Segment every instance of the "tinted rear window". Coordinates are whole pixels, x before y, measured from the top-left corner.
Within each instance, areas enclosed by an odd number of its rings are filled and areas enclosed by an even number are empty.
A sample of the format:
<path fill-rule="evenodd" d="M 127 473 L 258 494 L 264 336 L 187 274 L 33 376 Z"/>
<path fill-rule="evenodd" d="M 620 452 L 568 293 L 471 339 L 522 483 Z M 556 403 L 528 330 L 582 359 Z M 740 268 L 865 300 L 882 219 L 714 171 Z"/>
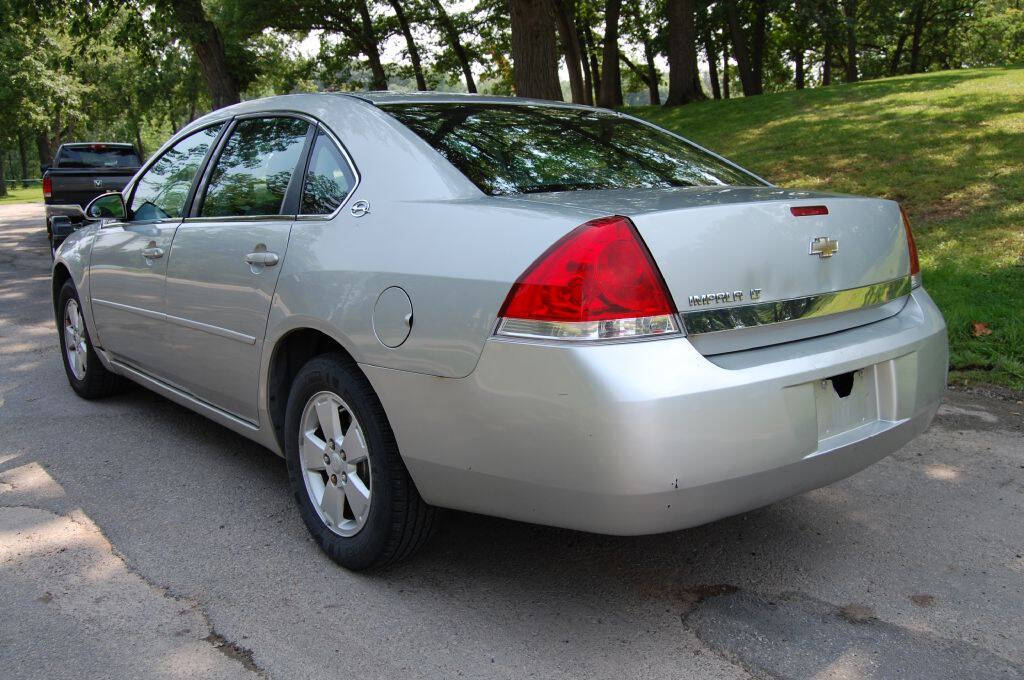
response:
<path fill-rule="evenodd" d="M 610 112 L 539 105 L 418 103 L 380 105 L 438 151 L 484 192 L 493 195 L 593 189 L 660 188 L 681 186 L 764 185 L 762 181 L 666 132 Z"/>
<path fill-rule="evenodd" d="M 57 167 L 66 168 L 135 168 L 140 166 L 140 159 L 133 148 L 98 145 L 87 146 L 63 147 L 57 159 Z"/>

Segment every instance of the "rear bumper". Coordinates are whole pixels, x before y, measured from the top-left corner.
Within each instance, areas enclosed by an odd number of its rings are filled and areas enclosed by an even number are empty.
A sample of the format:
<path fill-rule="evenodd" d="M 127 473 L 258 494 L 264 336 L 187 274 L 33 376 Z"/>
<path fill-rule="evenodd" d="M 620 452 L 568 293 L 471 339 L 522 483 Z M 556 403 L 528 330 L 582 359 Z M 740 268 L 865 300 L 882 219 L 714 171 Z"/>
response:
<path fill-rule="evenodd" d="M 946 385 L 947 344 L 944 320 L 927 294 L 918 288 L 900 313 L 888 319 L 832 335 L 707 359 L 685 339 L 582 346 L 490 340 L 475 371 L 465 379 L 451 380 L 364 366 L 389 415 L 408 467 L 423 497 L 433 504 L 544 524 L 611 534 L 657 533 L 696 525 L 767 504 L 847 477 L 903 446 L 929 425 Z M 850 371 L 862 371 L 860 399 L 869 416 L 846 426 L 834 424 L 836 407 L 820 390 L 821 380 Z"/>

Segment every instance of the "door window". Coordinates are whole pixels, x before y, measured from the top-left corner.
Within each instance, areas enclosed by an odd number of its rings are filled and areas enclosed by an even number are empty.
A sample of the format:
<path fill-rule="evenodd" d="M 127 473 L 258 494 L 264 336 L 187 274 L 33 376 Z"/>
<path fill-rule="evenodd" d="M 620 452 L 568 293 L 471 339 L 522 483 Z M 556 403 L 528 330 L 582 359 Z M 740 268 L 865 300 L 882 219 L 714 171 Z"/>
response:
<path fill-rule="evenodd" d="M 330 215 L 342 204 L 354 185 L 354 176 L 347 161 L 335 144 L 327 134 L 322 131 L 317 135 L 312 151 L 303 189 L 300 215 Z"/>
<path fill-rule="evenodd" d="M 239 122 L 231 134 L 211 174 L 200 214 L 204 217 L 235 216 L 240 217 L 274 215 L 280 214 L 289 184 L 302 152 L 310 124 L 304 120 L 280 117 L 246 119 Z"/>
<path fill-rule="evenodd" d="M 141 221 L 182 217 L 192 183 L 223 124 L 221 123 L 201 130 L 181 140 L 165 152 L 143 175 L 136 186 L 129 211 L 132 221 Z"/>

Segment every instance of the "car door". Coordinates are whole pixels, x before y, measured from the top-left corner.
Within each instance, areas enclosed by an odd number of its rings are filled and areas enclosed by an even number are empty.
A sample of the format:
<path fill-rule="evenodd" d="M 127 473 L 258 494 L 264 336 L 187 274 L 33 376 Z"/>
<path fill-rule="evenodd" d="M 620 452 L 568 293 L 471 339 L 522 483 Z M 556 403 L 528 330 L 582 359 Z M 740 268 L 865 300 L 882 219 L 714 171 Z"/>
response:
<path fill-rule="evenodd" d="M 125 221 L 104 223 L 98 230 L 91 253 L 90 268 L 90 296 L 100 344 L 117 359 L 157 376 L 165 355 L 162 315 L 164 311 L 164 288 L 167 258 L 175 232 L 194 191 L 197 178 L 224 125 L 219 123 L 190 134 L 171 146 L 145 170 L 131 191 Z"/>
<path fill-rule="evenodd" d="M 238 118 L 206 172 L 190 216 L 179 226 L 170 251 L 165 289 L 167 342 L 173 349 L 174 383 L 197 397 L 253 424 L 258 421 L 257 398 L 260 359 L 269 310 L 297 210 L 305 161 L 316 125 L 300 117 L 264 115 Z"/>

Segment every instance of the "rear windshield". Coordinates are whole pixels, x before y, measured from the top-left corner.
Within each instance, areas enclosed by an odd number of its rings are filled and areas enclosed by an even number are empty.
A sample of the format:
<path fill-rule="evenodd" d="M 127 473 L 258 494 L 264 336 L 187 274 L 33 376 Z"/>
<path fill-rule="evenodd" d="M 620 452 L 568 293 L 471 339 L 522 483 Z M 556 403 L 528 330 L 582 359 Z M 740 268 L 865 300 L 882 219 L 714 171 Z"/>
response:
<path fill-rule="evenodd" d="M 97 144 L 98 145 L 63 147 L 56 161 L 57 168 L 136 168 L 140 166 L 140 160 L 134 149 L 130 147 L 117 147 Z"/>
<path fill-rule="evenodd" d="M 761 180 L 660 129 L 608 112 L 552 106 L 511 104 L 411 103 L 380 105 L 438 151 L 486 194 L 497 195 L 595 189 L 658 188 L 689 186 L 738 185 L 765 185 Z"/>

